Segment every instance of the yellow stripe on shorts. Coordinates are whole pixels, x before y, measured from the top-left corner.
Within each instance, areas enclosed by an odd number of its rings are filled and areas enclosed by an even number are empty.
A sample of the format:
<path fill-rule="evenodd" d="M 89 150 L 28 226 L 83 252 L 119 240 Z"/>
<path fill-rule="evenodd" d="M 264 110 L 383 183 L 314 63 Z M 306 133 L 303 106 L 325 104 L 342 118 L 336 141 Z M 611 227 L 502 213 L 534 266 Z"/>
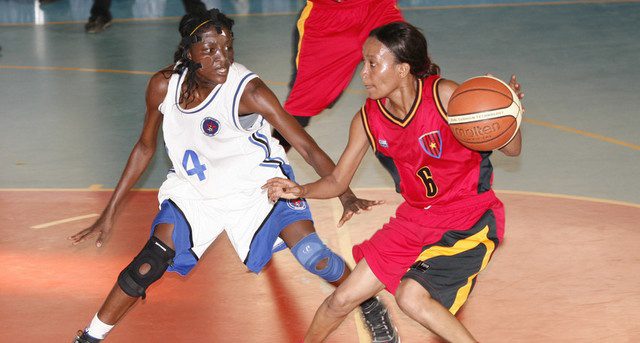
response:
<path fill-rule="evenodd" d="M 455 245 L 451 247 L 435 246 L 429 248 L 422 252 L 416 261 L 425 261 L 432 258 L 440 256 L 453 256 L 475 248 L 476 247 L 481 244 L 485 245 L 487 250 L 483 259 L 480 269 L 474 274 L 468 277 L 467 283 L 458 290 L 454 302 L 448 310 L 454 315 L 466 301 L 470 293 L 473 279 L 486 267 L 492 254 L 495 249 L 495 243 L 487 237 L 490 229 L 487 224 L 482 230 L 475 234 L 462 240 L 457 241 Z"/>
<path fill-rule="evenodd" d="M 306 21 L 310 14 L 313 7 L 313 3 L 311 1 L 307 1 L 305 8 L 303 10 L 297 23 L 297 27 L 299 34 L 298 48 L 296 58 L 296 69 L 298 66 L 300 53 L 301 45 L 304 35 L 304 25 Z"/>

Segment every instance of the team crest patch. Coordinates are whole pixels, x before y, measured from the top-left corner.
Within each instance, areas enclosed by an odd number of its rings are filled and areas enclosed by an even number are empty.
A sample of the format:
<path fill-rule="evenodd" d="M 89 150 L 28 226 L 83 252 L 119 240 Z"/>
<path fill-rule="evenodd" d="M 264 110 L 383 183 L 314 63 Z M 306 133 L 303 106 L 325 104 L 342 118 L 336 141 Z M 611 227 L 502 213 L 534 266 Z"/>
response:
<path fill-rule="evenodd" d="M 201 124 L 201 128 L 204 134 L 211 137 L 216 135 L 219 132 L 220 128 L 220 123 L 216 120 L 210 117 L 207 117 L 202 120 Z"/>
<path fill-rule="evenodd" d="M 432 131 L 428 133 L 423 134 L 419 139 L 420 145 L 425 152 L 430 156 L 434 158 L 440 158 L 442 153 L 442 140 L 441 135 L 439 130 L 435 130 L 437 131 Z"/>
<path fill-rule="evenodd" d="M 388 144 L 386 140 L 384 139 L 379 139 L 378 141 L 381 147 L 388 148 Z"/>
<path fill-rule="evenodd" d="M 298 211 L 306 209 L 307 207 L 306 201 L 301 199 L 295 199 L 291 200 L 286 200 L 288 207 L 294 210 L 298 210 Z"/>

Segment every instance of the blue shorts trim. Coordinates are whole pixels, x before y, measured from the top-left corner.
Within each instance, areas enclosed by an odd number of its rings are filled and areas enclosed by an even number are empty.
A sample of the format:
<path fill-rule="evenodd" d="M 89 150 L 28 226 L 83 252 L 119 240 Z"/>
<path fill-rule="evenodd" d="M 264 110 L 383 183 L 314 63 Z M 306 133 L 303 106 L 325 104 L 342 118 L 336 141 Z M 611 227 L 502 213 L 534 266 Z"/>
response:
<path fill-rule="evenodd" d="M 279 199 L 272 210 L 267 216 L 254 236 L 251 243 L 249 252 L 244 262 L 250 271 L 257 273 L 269 262 L 272 256 L 276 251 L 283 250 L 285 246 L 281 244 L 274 248 L 274 245 L 281 231 L 289 225 L 295 222 L 304 220 L 313 221 L 308 203 L 303 199 L 289 200 Z M 283 173 L 290 179 L 296 181 L 291 166 L 285 164 L 281 166 Z"/>
<path fill-rule="evenodd" d="M 276 202 L 256 231 L 253 237 L 244 262 L 249 270 L 256 273 L 262 270 L 266 264 L 271 260 L 272 254 L 286 248 L 286 244 L 280 244 L 274 247 L 275 243 L 283 229 L 294 222 L 306 220 L 312 221 L 312 216 L 308 204 L 304 199 L 288 200 L 282 199 Z M 158 224 L 171 224 L 175 227 L 172 236 L 176 255 L 168 271 L 177 272 L 182 275 L 186 275 L 194 268 L 198 261 L 198 257 L 192 249 L 194 246 L 192 229 L 184 214 L 174 202 L 169 199 L 162 202 L 160 210 L 153 222 L 151 230 L 152 236 Z M 292 168 L 284 163 L 280 168 L 288 178 L 295 180 Z"/>
<path fill-rule="evenodd" d="M 198 260 L 197 255 L 190 249 L 194 246 L 192 238 L 192 231 L 190 225 L 182 212 L 174 202 L 170 200 L 164 200 L 161 205 L 161 209 L 153 221 L 150 235 L 152 236 L 158 224 L 172 224 L 174 227 L 172 237 L 176 254 L 174 258 L 173 263 L 169 266 L 168 271 L 177 272 L 182 275 L 187 275 L 195 266 Z"/>

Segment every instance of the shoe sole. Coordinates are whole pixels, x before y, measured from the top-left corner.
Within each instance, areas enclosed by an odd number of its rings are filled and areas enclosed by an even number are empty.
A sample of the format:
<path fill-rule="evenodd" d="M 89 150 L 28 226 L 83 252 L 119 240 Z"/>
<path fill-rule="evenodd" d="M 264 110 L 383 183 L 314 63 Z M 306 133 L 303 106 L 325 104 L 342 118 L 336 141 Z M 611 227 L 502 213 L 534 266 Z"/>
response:
<path fill-rule="evenodd" d="M 96 28 L 88 30 L 84 30 L 87 32 L 85 33 L 89 33 L 93 34 L 101 32 L 105 30 L 111 26 L 111 22 L 108 22 L 101 28 L 100 29 Z"/>

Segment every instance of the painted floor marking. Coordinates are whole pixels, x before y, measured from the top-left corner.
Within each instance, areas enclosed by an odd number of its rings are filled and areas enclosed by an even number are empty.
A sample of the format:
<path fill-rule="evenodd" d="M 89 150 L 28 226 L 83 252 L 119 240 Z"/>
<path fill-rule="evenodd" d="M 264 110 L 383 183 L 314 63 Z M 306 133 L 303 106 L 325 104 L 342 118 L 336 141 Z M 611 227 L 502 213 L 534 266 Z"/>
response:
<path fill-rule="evenodd" d="M 535 125 L 552 128 L 555 129 L 580 135 L 609 143 L 618 145 L 630 148 L 634 150 L 640 150 L 640 145 L 633 144 L 598 134 L 585 131 L 565 126 L 530 118 L 523 118 L 524 121 Z"/>
<path fill-rule="evenodd" d="M 640 151 L 640 145 L 638 145 L 620 140 L 595 133 L 590 132 L 548 122 L 526 117 L 522 121 L 532 124 L 559 130 L 580 135 L 597 140 L 629 148 Z M 22 66 L 0 65 L 0 69 L 29 70 L 52 71 L 75 71 L 80 72 L 103 73 L 127 74 L 140 75 L 153 75 L 155 72 L 130 70 L 104 69 L 82 68 L 51 66 Z M 348 86 L 345 90 L 346 93 L 355 94 L 364 94 L 367 92 L 362 89 L 354 89 Z M 268 85 L 277 86 L 288 86 L 287 82 L 264 80 Z"/>
<path fill-rule="evenodd" d="M 57 225 L 75 221 L 91 218 L 98 217 L 99 215 L 100 214 L 93 213 L 91 214 L 90 214 L 63 219 L 46 223 L 41 224 L 30 227 L 32 229 L 39 229 L 46 228 Z"/>
<path fill-rule="evenodd" d="M 338 241 L 340 256 L 344 259 L 346 264 L 352 269 L 354 268 L 356 264 L 351 252 L 353 245 L 349 230 L 349 221 L 347 221 L 342 227 L 334 229 L 338 231 L 337 232 Z M 359 343 L 369 343 L 371 340 L 369 333 L 364 324 L 359 308 L 358 308 L 353 312 L 354 320 L 356 326 Z M 336 225 L 340 220 L 342 216 L 343 210 L 341 203 L 338 199 L 331 199 L 332 216 Z"/>
<path fill-rule="evenodd" d="M 500 3 L 488 4 L 484 3 L 474 4 L 444 5 L 416 6 L 399 6 L 400 10 L 405 12 L 415 10 L 444 10 L 474 8 L 490 8 L 513 7 L 547 6 L 568 5 L 593 4 L 637 3 L 640 2 L 640 0 L 577 0 L 573 1 L 549 1 L 513 3 Z M 74 25 L 85 24 L 87 20 L 67 20 L 65 21 L 55 21 L 40 23 L 26 22 L 28 23 L 0 23 L 0 27 L 18 27 L 31 26 L 54 25 Z M 143 18 L 119 18 L 113 19 L 113 23 L 142 22 L 175 21 L 180 20 L 181 16 L 167 16 L 165 17 Z M 232 18 L 237 17 L 258 17 L 281 16 L 286 16 L 299 15 L 298 11 L 293 12 L 287 11 L 282 12 L 260 13 L 229 13 L 228 16 Z"/>

